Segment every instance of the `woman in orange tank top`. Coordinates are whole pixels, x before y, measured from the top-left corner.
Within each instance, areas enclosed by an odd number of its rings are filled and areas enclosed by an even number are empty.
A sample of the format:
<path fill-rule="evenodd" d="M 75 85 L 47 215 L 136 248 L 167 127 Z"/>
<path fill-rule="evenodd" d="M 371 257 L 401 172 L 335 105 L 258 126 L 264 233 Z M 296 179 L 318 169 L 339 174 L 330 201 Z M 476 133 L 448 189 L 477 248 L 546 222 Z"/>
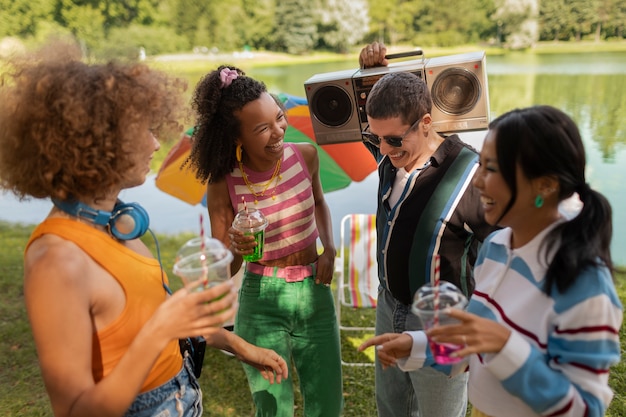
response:
<path fill-rule="evenodd" d="M 55 206 L 33 233 L 25 251 L 25 300 L 44 381 L 55 416 L 150 416 L 165 413 L 189 417 L 202 414 L 202 395 L 188 355 L 181 356 L 178 340 L 203 335 L 209 345 L 235 353 L 242 360 L 261 370 L 261 374 L 272 383 L 287 377 L 286 362 L 272 350 L 258 348 L 220 327 L 235 314 L 236 305 L 231 281 L 204 291 L 193 291 L 201 282 L 191 284 L 169 296 L 166 292 L 167 276 L 140 238 L 150 225 L 147 213 L 138 204 L 124 204 L 117 199 L 121 190 L 143 184 L 150 169 L 150 160 L 159 147 L 157 135 L 179 132 L 184 83 L 141 64 L 86 64 L 80 61 L 80 48 L 63 43 L 53 43 L 38 51 L 11 58 L 0 86 L 0 187 L 14 192 L 18 197 L 51 198 Z"/>

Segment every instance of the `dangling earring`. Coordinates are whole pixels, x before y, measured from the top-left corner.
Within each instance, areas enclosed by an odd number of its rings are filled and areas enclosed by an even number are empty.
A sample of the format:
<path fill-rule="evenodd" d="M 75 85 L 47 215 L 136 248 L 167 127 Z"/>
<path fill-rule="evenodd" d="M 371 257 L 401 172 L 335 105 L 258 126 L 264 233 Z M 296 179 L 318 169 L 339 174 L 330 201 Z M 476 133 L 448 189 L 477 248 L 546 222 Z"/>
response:
<path fill-rule="evenodd" d="M 544 200 L 540 193 L 538 194 L 536 198 L 534 203 L 536 208 L 540 208 L 543 206 L 544 202 Z"/>
<path fill-rule="evenodd" d="M 241 162 L 242 160 L 242 148 L 241 144 L 238 144 L 236 148 L 236 158 L 238 162 Z"/>

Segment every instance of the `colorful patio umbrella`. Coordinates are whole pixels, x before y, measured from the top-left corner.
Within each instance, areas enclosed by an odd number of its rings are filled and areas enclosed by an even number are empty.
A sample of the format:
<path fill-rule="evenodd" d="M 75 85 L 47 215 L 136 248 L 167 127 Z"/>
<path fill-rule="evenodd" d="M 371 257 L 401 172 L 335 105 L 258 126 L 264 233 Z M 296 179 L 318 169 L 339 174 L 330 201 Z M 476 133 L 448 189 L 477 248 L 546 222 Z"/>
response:
<path fill-rule="evenodd" d="M 320 177 L 324 192 L 329 192 L 345 188 L 353 181 L 361 181 L 377 168 L 373 158 L 361 143 L 356 142 L 325 145 L 317 145 L 306 99 L 286 94 L 278 94 L 279 98 L 284 103 L 289 124 L 284 140 L 288 142 L 307 142 L 312 143 L 317 147 L 320 161 Z M 193 128 L 189 128 L 170 151 L 161 166 L 155 180 L 159 189 L 192 205 L 200 203 L 206 206 L 206 186 L 199 182 L 190 168 L 181 168 L 190 151 Z"/>

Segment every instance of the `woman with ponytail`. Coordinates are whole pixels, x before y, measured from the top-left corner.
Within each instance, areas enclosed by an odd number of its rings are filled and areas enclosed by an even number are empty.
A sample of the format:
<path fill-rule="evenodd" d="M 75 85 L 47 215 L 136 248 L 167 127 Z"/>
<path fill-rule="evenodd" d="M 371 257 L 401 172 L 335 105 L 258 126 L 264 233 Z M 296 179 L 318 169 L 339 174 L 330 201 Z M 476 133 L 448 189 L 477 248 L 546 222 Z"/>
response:
<path fill-rule="evenodd" d="M 492 121 L 480 154 L 480 167 L 472 183 L 480 191 L 486 222 L 503 228 L 490 235 L 481 248 L 475 267 L 476 288 L 466 311 L 451 311 L 450 315 L 460 320 L 460 324 L 443 326 L 428 331 L 381 335 L 366 341 L 360 349 L 379 344 L 377 355 L 386 366 L 397 366 L 406 371 L 429 365 L 431 356 L 426 345 L 426 336 L 437 342 L 465 345 L 456 355 L 465 358 L 464 365 L 453 367 L 452 374 L 470 367 L 469 398 L 473 406 L 473 416 L 507 417 L 554 416 L 603 416 L 613 395 L 608 385 L 609 368 L 620 360 L 619 330 L 623 319 L 622 307 L 613 285 L 610 246 L 612 231 L 611 208 L 606 198 L 587 184 L 585 177 L 585 152 L 578 128 L 569 116 L 550 105 L 511 110 Z M 583 209 L 568 219 L 559 209 L 560 203 L 577 194 Z"/>

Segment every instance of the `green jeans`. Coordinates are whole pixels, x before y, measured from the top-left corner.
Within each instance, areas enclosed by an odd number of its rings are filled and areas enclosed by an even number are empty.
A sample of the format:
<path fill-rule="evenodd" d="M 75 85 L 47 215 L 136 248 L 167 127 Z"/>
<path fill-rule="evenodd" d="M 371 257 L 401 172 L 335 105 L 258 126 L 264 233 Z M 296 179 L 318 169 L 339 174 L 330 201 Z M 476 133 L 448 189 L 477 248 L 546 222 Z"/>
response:
<path fill-rule="evenodd" d="M 339 336 L 333 297 L 330 287 L 315 283 L 313 276 L 297 282 L 289 282 L 275 276 L 264 276 L 245 271 L 239 295 L 239 308 L 235 323 L 235 333 L 254 345 L 275 350 L 290 364 L 289 378 L 281 383 L 270 385 L 254 367 L 243 364 L 256 408 L 256 417 L 293 417 L 294 408 L 293 366 L 297 373 L 304 404 L 304 417 L 339 417 L 343 410 L 342 377 Z"/>

